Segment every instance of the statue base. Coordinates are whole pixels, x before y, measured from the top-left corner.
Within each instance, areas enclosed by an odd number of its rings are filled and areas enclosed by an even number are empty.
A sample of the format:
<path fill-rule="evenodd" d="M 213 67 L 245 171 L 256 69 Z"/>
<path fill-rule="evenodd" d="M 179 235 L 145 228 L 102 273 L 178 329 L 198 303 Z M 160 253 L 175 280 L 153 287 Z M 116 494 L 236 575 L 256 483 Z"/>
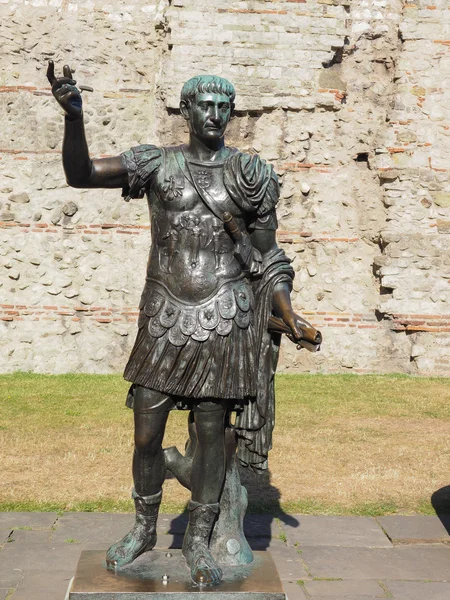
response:
<path fill-rule="evenodd" d="M 218 586 L 208 587 L 197 587 L 191 582 L 189 572 L 184 558 L 180 550 L 153 550 L 144 554 L 130 565 L 116 572 L 108 571 L 105 564 L 105 551 L 82 551 L 75 576 L 68 591 L 68 600 L 199 600 L 199 592 L 208 600 L 286 600 L 276 567 L 269 552 L 254 552 L 254 559 L 251 564 L 234 567 L 223 567 L 224 579 Z"/>

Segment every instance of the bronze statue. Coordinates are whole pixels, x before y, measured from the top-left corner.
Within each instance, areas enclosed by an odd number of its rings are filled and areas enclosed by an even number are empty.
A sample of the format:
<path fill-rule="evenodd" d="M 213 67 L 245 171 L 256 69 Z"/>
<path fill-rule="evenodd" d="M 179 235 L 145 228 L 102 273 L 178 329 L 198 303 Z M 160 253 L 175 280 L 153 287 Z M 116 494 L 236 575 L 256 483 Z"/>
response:
<path fill-rule="evenodd" d="M 133 470 L 136 522 L 130 533 L 107 550 L 108 568 L 120 569 L 156 545 L 156 522 L 167 467 L 193 492 L 189 504 L 189 523 L 182 546 L 194 584 L 213 585 L 221 581 L 222 571 L 212 551 L 212 532 L 219 513 L 226 469 L 232 470 L 236 443 L 241 464 L 256 470 L 266 469 L 274 416 L 273 382 L 281 333 L 288 332 L 293 340 L 317 349 L 320 339 L 312 328 L 292 311 L 290 296 L 294 274 L 289 260 L 276 243 L 277 221 L 275 207 L 279 198 L 279 183 L 272 167 L 259 158 L 225 146 L 224 135 L 234 109 L 235 90 L 231 83 L 217 76 L 200 76 L 190 79 L 181 90 L 180 112 L 189 124 L 189 144 L 173 147 L 137 146 L 116 157 L 90 160 L 84 131 L 81 94 L 67 65 L 61 78 L 55 78 L 52 60 L 47 73 L 55 98 L 65 112 L 63 163 L 68 185 L 80 188 L 122 188 L 126 200 L 147 196 L 151 218 L 152 244 L 148 262 L 146 282 L 141 298 L 137 337 L 123 376 L 132 383 L 126 404 L 134 409 L 135 435 Z M 189 409 L 190 440 L 184 457 L 174 448 L 163 451 L 162 443 L 169 412 L 174 409 Z M 229 421 L 229 411 L 237 411 L 233 428 Z M 242 561 L 252 560 L 249 549 Z M 272 333 L 267 329 L 272 318 Z"/>

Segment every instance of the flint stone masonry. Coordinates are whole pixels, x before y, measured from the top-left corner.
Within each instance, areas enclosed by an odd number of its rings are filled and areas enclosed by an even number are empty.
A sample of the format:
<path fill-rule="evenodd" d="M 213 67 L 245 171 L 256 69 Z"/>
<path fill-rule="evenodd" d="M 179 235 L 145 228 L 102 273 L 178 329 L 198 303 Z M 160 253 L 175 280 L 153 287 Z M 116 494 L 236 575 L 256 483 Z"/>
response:
<path fill-rule="evenodd" d="M 27 370 L 42 372 L 114 372 L 122 370 L 135 336 L 137 314 L 151 234 L 145 201 L 122 202 L 120 190 L 75 190 L 65 184 L 60 153 L 64 122 L 45 77 L 47 59 L 54 60 L 59 73 L 67 62 L 79 83 L 94 86 L 94 93 L 84 92 L 86 130 L 92 156 L 112 156 L 138 143 L 173 144 L 187 141 L 187 129 L 177 110 L 181 85 L 192 75 L 212 72 L 230 79 L 237 87 L 236 115 L 230 124 L 228 143 L 248 152 L 257 152 L 274 165 L 283 187 L 279 207 L 279 243 L 293 260 L 296 277 L 293 294 L 294 307 L 323 332 L 325 342 L 318 356 L 297 352 L 289 342 L 283 342 L 280 367 L 290 372 L 399 372 L 450 376 L 450 177 L 449 172 L 450 130 L 450 10 L 446 1 L 355 0 L 201 1 L 196 0 L 112 2 L 60 0 L 1 0 L 2 40 L 0 103 L 3 115 L 0 148 L 0 363 L 2 371 Z"/>

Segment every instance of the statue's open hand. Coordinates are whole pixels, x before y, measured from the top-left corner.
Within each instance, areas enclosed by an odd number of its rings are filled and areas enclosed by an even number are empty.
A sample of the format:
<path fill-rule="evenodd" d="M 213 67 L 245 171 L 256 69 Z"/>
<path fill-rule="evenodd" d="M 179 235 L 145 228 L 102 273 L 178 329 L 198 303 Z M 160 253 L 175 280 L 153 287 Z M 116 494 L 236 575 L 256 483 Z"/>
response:
<path fill-rule="evenodd" d="M 72 77 L 71 69 L 67 64 L 63 68 L 63 77 L 55 78 L 54 67 L 54 62 L 50 59 L 48 62 L 47 77 L 52 87 L 52 92 L 55 98 L 68 116 L 74 119 L 76 118 L 80 118 L 82 114 L 82 103 L 81 92 L 76 86 L 76 82 Z"/>

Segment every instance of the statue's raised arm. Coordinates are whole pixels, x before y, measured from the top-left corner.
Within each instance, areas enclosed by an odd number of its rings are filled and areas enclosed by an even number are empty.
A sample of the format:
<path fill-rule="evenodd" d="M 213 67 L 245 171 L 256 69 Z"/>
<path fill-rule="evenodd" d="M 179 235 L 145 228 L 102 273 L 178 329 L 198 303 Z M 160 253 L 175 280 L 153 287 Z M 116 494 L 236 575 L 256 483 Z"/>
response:
<path fill-rule="evenodd" d="M 63 77 L 56 77 L 55 74 L 53 61 L 48 61 L 47 77 L 52 87 L 52 93 L 65 114 L 65 126 L 62 153 L 63 157 L 63 165 L 67 182 L 70 186 L 80 188 L 120 188 L 126 186 L 128 180 L 126 167 L 121 156 L 92 160 L 90 157 L 84 129 L 82 98 L 80 89 L 76 87 L 76 82 L 73 78 L 70 67 L 66 64 L 63 69 Z"/>

